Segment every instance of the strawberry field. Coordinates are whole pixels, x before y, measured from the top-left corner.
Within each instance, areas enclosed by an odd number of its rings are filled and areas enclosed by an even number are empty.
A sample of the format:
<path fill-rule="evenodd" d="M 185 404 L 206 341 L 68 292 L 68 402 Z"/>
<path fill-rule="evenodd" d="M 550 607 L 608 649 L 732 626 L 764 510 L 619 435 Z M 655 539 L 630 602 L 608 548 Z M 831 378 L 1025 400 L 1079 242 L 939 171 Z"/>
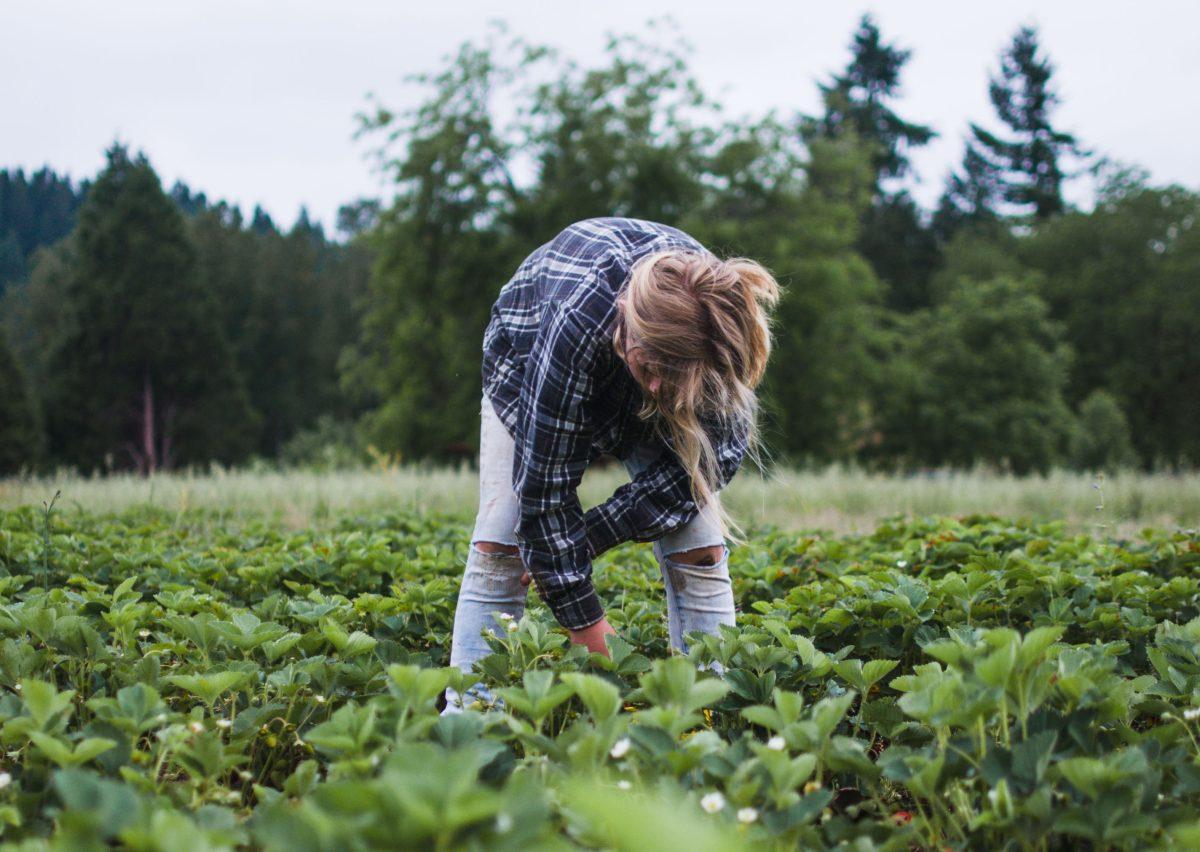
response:
<path fill-rule="evenodd" d="M 200 513 L 129 512 L 113 517 L 28 509 L 0 512 L 0 818 L 3 841 L 29 848 L 231 849 L 680 848 L 1012 849 L 1190 847 L 1200 843 L 1200 535 L 1151 531 L 1119 542 L 1065 533 L 1061 524 L 1014 523 L 991 517 L 890 521 L 870 535 L 835 538 L 759 529 L 731 557 L 740 625 L 720 637 L 695 637 L 688 657 L 668 654 L 661 584 L 648 546 L 624 546 L 598 561 L 597 583 L 618 633 L 610 659 L 572 647 L 532 595 L 529 614 L 490 640 L 495 652 L 468 677 L 446 667 L 457 583 L 466 554 L 467 525 L 459 519 L 412 515 L 350 516 L 300 534 L 266 522 L 225 525 Z M 442 718 L 437 705 L 446 686 L 461 691 L 480 679 L 497 704 Z"/>

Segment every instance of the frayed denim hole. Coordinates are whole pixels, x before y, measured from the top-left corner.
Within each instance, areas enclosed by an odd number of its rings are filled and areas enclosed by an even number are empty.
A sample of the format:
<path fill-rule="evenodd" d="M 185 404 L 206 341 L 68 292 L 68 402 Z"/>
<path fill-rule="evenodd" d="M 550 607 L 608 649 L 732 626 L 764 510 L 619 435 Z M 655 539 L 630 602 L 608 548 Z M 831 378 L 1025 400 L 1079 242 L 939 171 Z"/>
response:
<path fill-rule="evenodd" d="M 731 581 L 728 572 L 728 549 L 725 557 L 712 565 L 697 565 L 678 562 L 668 557 L 664 557 L 664 566 L 669 575 L 672 585 L 677 593 L 682 594 L 686 592 L 699 597 L 716 597 L 726 593 L 731 588 Z"/>
<path fill-rule="evenodd" d="M 519 554 L 489 553 L 481 550 L 473 544 L 472 548 L 475 561 L 475 566 L 480 574 L 484 575 L 491 586 L 497 589 L 511 589 L 515 592 L 521 576 L 525 570 Z"/>

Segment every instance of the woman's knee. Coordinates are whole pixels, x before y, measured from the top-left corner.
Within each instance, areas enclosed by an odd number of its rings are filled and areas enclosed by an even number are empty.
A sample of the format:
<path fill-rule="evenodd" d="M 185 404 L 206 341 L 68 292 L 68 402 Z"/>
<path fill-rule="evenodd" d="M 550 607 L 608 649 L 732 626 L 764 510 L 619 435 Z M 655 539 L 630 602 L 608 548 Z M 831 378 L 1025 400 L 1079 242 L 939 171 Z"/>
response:
<path fill-rule="evenodd" d="M 487 541 L 476 541 L 472 545 L 481 552 L 490 555 L 506 555 L 513 556 L 519 554 L 519 546 Z"/>
<path fill-rule="evenodd" d="M 668 554 L 668 558 L 672 561 L 680 564 L 696 566 L 712 566 L 720 562 L 725 557 L 725 548 L 722 544 L 713 546 L 703 547 Z"/>

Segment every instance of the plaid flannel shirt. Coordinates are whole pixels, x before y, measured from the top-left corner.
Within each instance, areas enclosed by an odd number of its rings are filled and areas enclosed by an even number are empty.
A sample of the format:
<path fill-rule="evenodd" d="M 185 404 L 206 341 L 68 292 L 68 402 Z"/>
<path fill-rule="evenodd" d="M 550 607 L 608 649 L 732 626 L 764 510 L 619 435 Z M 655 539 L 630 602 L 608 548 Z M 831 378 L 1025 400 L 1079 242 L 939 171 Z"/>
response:
<path fill-rule="evenodd" d="M 671 227 L 635 219 L 601 218 L 578 222 L 532 253 L 500 292 L 484 337 L 483 391 L 515 441 L 513 484 L 521 509 L 516 535 L 522 557 L 539 593 L 563 627 L 581 629 L 599 621 L 605 614 L 591 581 L 591 559 L 622 541 L 652 541 L 688 522 L 698 513 L 687 474 L 668 442 L 659 437 L 654 423 L 641 420 L 642 392 L 612 346 L 617 298 L 626 285 L 633 262 L 650 253 L 671 248 L 704 253 L 705 249 L 688 235 Z M 576 492 L 587 465 L 603 453 L 624 459 L 636 448 L 648 444 L 660 448 L 659 458 L 601 504 L 584 513 Z M 710 425 L 722 488 L 739 468 L 748 444 L 744 424 Z"/>

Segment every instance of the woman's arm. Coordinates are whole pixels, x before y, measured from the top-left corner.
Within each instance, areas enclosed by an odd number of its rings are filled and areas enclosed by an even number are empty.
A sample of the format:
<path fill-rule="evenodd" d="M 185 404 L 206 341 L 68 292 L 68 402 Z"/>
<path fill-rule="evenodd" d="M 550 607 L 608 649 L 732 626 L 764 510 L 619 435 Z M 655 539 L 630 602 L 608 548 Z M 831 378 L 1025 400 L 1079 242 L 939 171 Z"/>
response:
<path fill-rule="evenodd" d="M 576 492 L 587 466 L 593 431 L 583 409 L 594 385 L 591 369 L 599 339 L 559 303 L 545 306 L 541 331 L 527 362 L 515 433 L 514 488 L 521 508 L 517 536 L 522 558 L 542 598 L 562 625 L 577 632 L 603 621 L 604 611 L 591 581 L 591 552 L 583 511 Z"/>
<path fill-rule="evenodd" d="M 608 500 L 588 511 L 585 516 L 590 551 L 593 557 L 625 541 L 650 541 L 655 540 L 689 522 L 700 511 L 692 495 L 688 475 L 673 452 L 664 445 L 662 454 L 628 483 L 617 490 Z M 717 457 L 717 481 L 714 485 L 714 492 L 726 486 L 739 468 L 747 450 L 748 436 L 743 424 L 731 424 L 728 428 L 710 429 Z"/>

